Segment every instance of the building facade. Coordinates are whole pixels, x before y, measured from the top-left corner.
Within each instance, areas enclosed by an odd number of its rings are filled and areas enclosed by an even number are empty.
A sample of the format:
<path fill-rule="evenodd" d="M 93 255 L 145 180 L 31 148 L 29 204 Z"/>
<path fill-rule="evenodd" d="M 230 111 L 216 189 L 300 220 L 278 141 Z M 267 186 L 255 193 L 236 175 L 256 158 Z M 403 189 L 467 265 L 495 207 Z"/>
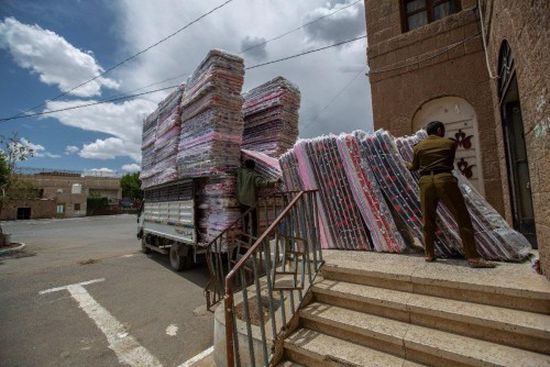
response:
<path fill-rule="evenodd" d="M 2 211 L 2 219 L 29 219 L 55 217 L 60 218 L 80 217 L 87 215 L 87 198 L 107 198 L 110 206 L 117 206 L 122 197 L 119 177 L 101 177 L 87 176 L 74 172 L 49 172 L 45 171 L 32 174 L 22 174 L 18 176 L 21 180 L 29 182 L 36 191 L 36 198 L 32 200 L 20 200 L 8 203 Z M 55 206 L 52 212 L 52 205 Z"/>
<path fill-rule="evenodd" d="M 367 22 L 369 75 L 372 90 L 374 121 L 375 128 L 386 128 L 396 135 L 410 134 L 434 119 L 446 123 L 448 136 L 456 140 L 458 146 L 456 164 L 459 169 L 501 214 L 535 246 L 540 247 L 541 259 L 546 274 L 550 274 L 550 221 L 549 204 L 550 174 L 542 167 L 549 167 L 550 128 L 549 95 L 549 18 L 550 10 L 549 1 L 475 0 L 365 0 Z"/>

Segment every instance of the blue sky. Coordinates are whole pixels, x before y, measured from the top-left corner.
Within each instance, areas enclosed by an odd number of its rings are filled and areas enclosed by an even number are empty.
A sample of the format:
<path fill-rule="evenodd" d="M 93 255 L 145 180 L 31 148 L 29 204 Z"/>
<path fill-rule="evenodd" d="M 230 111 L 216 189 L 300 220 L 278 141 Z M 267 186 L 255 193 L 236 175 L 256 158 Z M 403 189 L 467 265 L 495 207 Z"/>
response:
<path fill-rule="evenodd" d="M 219 4 L 220 0 L 193 1 L 189 0 L 93 0 L 2 0 L 0 17 L 0 117 L 7 117 L 42 103 L 172 32 L 197 16 Z M 54 109 L 127 92 L 192 70 L 210 49 L 215 47 L 237 52 L 254 42 L 269 38 L 353 2 L 345 0 L 295 2 L 288 0 L 236 0 L 229 5 L 136 60 L 115 70 L 98 83 L 79 90 L 36 110 Z M 29 118 L 0 123 L 0 135 L 10 135 L 15 132 L 36 146 L 38 155 L 23 164 L 30 167 L 83 170 L 104 168 L 117 171 L 137 169 L 140 158 L 139 145 L 142 118 L 153 110 L 165 94 L 157 93 L 141 99 L 36 118 Z M 325 105 L 360 71 L 365 69 L 365 41 L 360 41 L 355 44 L 264 68 L 252 70 L 246 74 L 245 90 L 279 75 L 287 77 L 302 89 L 302 100 L 300 136 L 308 136 L 371 127 L 370 87 L 365 77 L 358 78 L 328 109 Z M 332 43 L 365 33 L 362 1 L 350 8 L 278 41 L 244 55 L 246 66 Z M 153 87 L 170 85 L 173 81 Z"/>

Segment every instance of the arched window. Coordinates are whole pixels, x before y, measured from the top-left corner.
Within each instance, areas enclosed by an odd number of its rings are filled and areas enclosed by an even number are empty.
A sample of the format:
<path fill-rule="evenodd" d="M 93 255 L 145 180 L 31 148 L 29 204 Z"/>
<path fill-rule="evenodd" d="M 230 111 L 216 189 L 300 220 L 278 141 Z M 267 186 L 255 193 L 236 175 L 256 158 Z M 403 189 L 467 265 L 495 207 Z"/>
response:
<path fill-rule="evenodd" d="M 502 99 L 509 87 L 513 72 L 514 64 L 514 60 L 511 48 L 505 39 L 502 43 L 500 50 L 498 63 L 499 67 L 498 91 L 499 97 Z"/>

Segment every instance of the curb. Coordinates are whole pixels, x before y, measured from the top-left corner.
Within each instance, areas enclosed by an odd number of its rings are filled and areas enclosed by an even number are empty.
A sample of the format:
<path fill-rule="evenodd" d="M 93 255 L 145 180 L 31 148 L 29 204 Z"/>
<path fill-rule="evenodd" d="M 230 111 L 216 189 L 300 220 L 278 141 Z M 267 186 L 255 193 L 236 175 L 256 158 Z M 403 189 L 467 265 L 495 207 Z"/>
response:
<path fill-rule="evenodd" d="M 12 248 L 4 249 L 0 249 L 0 256 L 13 252 L 19 251 L 23 250 L 26 246 L 26 244 L 18 242 L 13 242 L 11 243 L 20 244 L 17 246 Z"/>

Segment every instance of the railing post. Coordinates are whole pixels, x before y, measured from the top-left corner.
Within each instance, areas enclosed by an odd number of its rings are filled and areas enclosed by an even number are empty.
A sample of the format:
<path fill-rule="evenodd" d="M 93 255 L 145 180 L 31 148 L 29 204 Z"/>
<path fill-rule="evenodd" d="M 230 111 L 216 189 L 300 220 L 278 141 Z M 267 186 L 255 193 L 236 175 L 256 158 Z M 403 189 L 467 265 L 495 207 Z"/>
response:
<path fill-rule="evenodd" d="M 224 299 L 225 326 L 225 327 L 227 367 L 235 367 L 234 340 L 233 335 L 234 331 L 233 316 L 232 312 L 233 308 L 233 296 L 232 292 L 226 292 Z"/>

